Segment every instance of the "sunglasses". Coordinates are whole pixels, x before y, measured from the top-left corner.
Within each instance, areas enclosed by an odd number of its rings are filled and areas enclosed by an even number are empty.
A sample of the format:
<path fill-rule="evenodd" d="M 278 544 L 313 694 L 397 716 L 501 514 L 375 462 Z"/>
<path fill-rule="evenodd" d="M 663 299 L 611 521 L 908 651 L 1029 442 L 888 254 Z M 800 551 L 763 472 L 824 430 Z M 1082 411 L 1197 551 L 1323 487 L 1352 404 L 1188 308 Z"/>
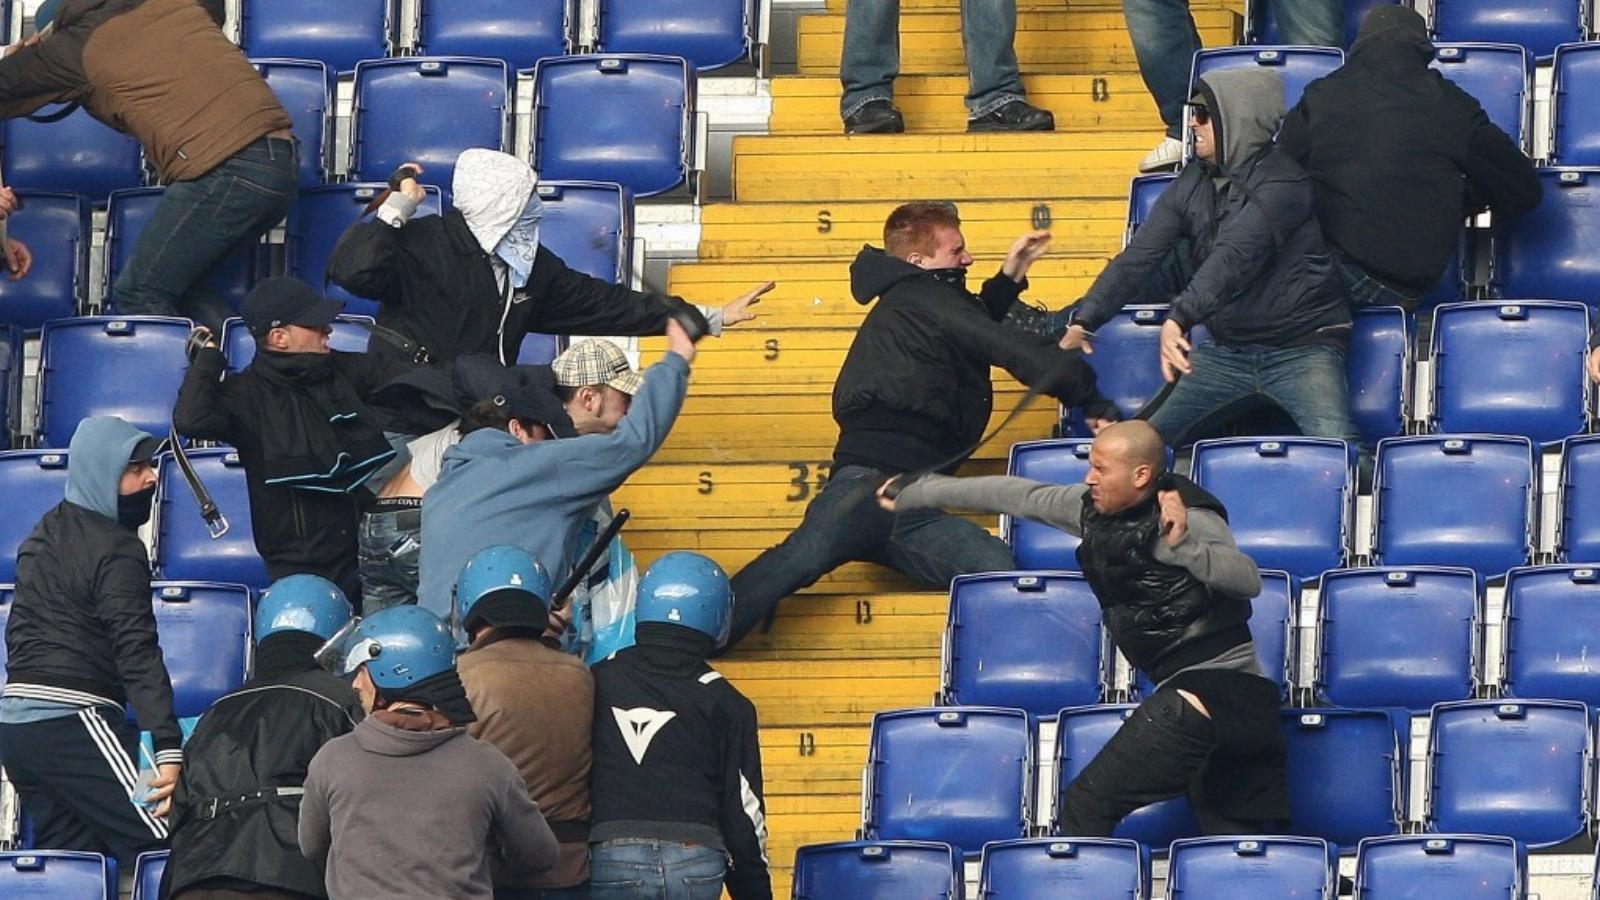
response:
<path fill-rule="evenodd" d="M 1190 115 L 1196 125 L 1204 126 L 1209 123 L 1211 116 L 1208 108 L 1204 106 L 1196 104 L 1192 104 L 1188 106 Z"/>

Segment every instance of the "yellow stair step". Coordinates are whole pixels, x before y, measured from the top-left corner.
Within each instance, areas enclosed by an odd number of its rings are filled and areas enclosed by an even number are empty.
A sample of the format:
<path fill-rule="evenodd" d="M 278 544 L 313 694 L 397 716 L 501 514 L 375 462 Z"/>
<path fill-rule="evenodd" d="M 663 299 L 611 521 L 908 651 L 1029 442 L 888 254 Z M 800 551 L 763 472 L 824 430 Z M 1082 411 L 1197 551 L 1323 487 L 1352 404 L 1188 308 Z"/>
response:
<path fill-rule="evenodd" d="M 1046 11 L 1103 12 L 1119 12 L 1122 8 L 1121 0 L 1017 0 L 1016 6 L 1020 12 Z M 948 12 L 958 12 L 962 0 L 901 0 L 901 12 L 943 11 Z M 1239 0 L 1190 0 L 1189 5 L 1192 10 L 1230 9 L 1242 13 L 1243 5 Z M 826 7 L 830 13 L 843 14 L 849 0 L 827 0 Z"/>

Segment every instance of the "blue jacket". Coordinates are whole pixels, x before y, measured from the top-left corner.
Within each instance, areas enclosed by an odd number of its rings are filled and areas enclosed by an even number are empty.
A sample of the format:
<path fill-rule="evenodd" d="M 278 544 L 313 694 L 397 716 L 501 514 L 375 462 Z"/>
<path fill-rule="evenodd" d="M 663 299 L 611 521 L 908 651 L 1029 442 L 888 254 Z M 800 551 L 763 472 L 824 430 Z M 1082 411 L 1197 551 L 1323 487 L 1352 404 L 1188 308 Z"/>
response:
<path fill-rule="evenodd" d="M 469 434 L 445 454 L 439 480 L 423 498 L 419 604 L 449 620 L 453 585 L 460 569 L 476 551 L 497 544 L 512 544 L 526 549 L 546 568 L 555 584 L 563 582 L 572 570 L 579 532 L 601 502 L 656 452 L 668 435 L 686 394 L 689 368 L 686 360 L 669 352 L 661 362 L 649 368 L 627 414 L 613 433 L 521 444 L 506 431 L 486 428 Z"/>

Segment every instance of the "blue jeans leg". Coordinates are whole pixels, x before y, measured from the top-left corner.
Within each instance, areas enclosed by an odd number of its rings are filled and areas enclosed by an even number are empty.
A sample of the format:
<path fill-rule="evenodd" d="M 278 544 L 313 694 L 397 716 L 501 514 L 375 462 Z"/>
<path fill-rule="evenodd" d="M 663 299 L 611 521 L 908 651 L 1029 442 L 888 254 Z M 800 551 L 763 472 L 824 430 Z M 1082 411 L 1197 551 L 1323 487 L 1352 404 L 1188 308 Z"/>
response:
<path fill-rule="evenodd" d="M 1344 46 L 1344 7 L 1341 0 L 1271 0 L 1273 15 L 1278 27 L 1280 40 L 1289 45 L 1340 47 Z"/>
<path fill-rule="evenodd" d="M 946 587 L 955 576 L 977 572 L 1004 571 L 1016 568 L 1010 546 L 974 522 L 935 510 L 920 510 L 898 514 L 895 519 L 892 536 L 879 561 L 924 582 Z"/>
<path fill-rule="evenodd" d="M 390 606 L 417 603 L 420 551 L 420 509 L 393 511 L 373 511 L 363 515 L 358 534 L 358 562 L 362 587 L 361 612 L 366 616 Z"/>
<path fill-rule="evenodd" d="M 710 847 L 642 839 L 623 839 L 600 843 L 591 848 L 589 895 L 592 900 L 721 900 L 727 862 L 724 852 Z"/>
<path fill-rule="evenodd" d="M 1415 310 L 1419 298 L 1403 295 L 1371 276 L 1356 263 L 1337 251 L 1332 251 L 1331 256 L 1340 275 L 1348 297 L 1353 308 L 1381 306 L 1398 306 L 1408 310 Z"/>
<path fill-rule="evenodd" d="M 840 73 L 843 90 L 841 101 L 841 118 L 847 118 L 868 103 L 875 100 L 893 99 L 893 83 L 899 72 L 899 0 L 848 0 Z"/>
<path fill-rule="evenodd" d="M 969 75 L 969 89 L 965 99 L 970 118 L 980 118 L 1013 101 L 1023 99 L 1024 91 L 1014 47 L 1017 15 L 1016 0 L 962 0 L 961 9 L 964 53 Z"/>
<path fill-rule="evenodd" d="M 1188 97 L 1188 87 L 1193 56 L 1202 46 L 1187 0 L 1123 0 L 1123 8 L 1130 38 L 1133 44 L 1141 75 L 1158 107 L 1169 136 L 1176 138 L 1181 136 L 1183 124 L 1183 106 Z"/>
<path fill-rule="evenodd" d="M 283 219 L 292 204 L 297 186 L 296 149 L 290 141 L 262 137 L 197 179 L 170 184 L 138 239 L 131 257 L 112 289 L 117 311 L 129 315 L 186 315 L 218 331 L 222 320 L 234 313 L 220 297 L 200 286 L 204 276 L 231 251 L 242 244 L 254 247 L 263 233 Z"/>
<path fill-rule="evenodd" d="M 1151 416 L 1149 420 L 1170 447 L 1179 448 L 1216 429 L 1243 410 L 1260 401 L 1256 392 L 1253 354 L 1247 351 L 1221 347 L 1206 341 L 1194 348 L 1189 356 L 1193 372 L 1182 377 L 1169 396 Z"/>
<path fill-rule="evenodd" d="M 1340 439 L 1359 449 L 1358 467 L 1364 481 L 1371 473 L 1371 455 L 1363 445 L 1349 412 L 1346 354 L 1333 346 L 1311 346 L 1262 351 L 1258 377 L 1262 392 L 1289 415 L 1303 435 Z"/>

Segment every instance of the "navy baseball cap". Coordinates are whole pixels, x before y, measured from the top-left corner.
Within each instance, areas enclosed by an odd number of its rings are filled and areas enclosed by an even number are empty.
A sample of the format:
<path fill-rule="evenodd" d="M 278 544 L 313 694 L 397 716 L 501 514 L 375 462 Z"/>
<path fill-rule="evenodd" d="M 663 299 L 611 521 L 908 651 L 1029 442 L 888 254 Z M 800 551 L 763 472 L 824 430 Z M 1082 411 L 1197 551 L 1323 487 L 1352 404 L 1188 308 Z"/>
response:
<path fill-rule="evenodd" d="M 296 278 L 279 276 L 263 280 L 252 289 L 241 304 L 240 313 L 250 332 L 257 337 L 262 337 L 275 328 L 295 325 L 319 330 L 330 325 L 343 309 L 344 302 L 321 297 L 306 283 Z"/>

